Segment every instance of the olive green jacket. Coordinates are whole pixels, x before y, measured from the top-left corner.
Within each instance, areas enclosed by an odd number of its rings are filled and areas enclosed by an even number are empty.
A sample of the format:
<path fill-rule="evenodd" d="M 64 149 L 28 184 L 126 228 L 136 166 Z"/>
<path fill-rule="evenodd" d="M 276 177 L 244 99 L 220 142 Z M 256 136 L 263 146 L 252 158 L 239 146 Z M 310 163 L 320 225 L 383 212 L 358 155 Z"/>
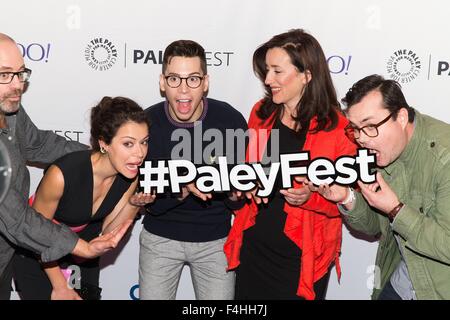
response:
<path fill-rule="evenodd" d="M 401 259 L 400 251 L 394 237 L 393 230 L 400 235 L 405 260 L 417 299 L 450 299 L 450 125 L 420 113 L 416 111 L 415 129 L 411 140 L 398 159 L 387 167 L 379 170 L 386 181 L 405 205 L 396 217 L 391 227 L 387 217 L 377 212 L 366 203 L 361 194 L 357 193 L 355 207 L 344 215 L 351 227 L 369 235 L 381 234 L 375 263 L 379 272 L 379 287 L 374 289 L 372 299 L 377 299 L 378 295 L 397 267 Z"/>

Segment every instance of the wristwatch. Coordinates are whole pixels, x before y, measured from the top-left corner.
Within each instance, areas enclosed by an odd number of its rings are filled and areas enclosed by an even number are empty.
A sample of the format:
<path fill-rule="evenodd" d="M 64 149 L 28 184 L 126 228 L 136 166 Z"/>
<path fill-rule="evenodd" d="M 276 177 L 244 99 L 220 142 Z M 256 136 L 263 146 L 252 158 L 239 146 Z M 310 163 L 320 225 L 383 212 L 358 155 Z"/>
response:
<path fill-rule="evenodd" d="M 401 202 L 391 210 L 387 215 L 391 223 L 392 223 L 394 219 L 401 209 L 403 208 L 404 204 Z"/>

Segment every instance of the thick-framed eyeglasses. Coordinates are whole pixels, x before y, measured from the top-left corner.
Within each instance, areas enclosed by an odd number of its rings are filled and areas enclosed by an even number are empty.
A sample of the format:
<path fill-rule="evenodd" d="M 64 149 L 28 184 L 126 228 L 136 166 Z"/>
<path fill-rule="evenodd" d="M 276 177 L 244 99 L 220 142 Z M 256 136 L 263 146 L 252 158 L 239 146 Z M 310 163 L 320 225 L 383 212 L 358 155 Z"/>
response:
<path fill-rule="evenodd" d="M 204 78 L 204 76 L 200 76 L 194 75 L 186 77 L 181 77 L 177 75 L 169 75 L 164 77 L 168 86 L 172 88 L 178 88 L 181 84 L 183 79 L 184 80 L 185 80 L 188 87 L 193 89 L 198 88 L 201 84 Z"/>
<path fill-rule="evenodd" d="M 14 77 L 16 75 L 20 82 L 27 82 L 30 78 L 32 71 L 32 70 L 25 68 L 24 70 L 16 72 L 0 72 L 0 84 L 8 84 L 12 82 Z"/>
<path fill-rule="evenodd" d="M 361 130 L 367 136 L 373 138 L 378 136 L 379 134 L 378 128 L 389 120 L 395 113 L 396 112 L 392 112 L 385 118 L 376 124 L 371 124 L 366 126 L 360 127 L 362 128 L 355 127 L 350 124 L 345 127 L 345 132 L 347 136 L 353 140 L 354 139 L 358 139 L 361 134 Z"/>

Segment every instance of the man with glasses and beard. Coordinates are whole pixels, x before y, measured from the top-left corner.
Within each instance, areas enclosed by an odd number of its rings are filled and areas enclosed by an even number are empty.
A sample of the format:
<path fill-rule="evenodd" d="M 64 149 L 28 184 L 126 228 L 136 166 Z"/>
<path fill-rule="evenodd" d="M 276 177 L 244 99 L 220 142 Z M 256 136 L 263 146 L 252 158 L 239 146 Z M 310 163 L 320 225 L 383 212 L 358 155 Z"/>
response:
<path fill-rule="evenodd" d="M 30 184 L 29 172 L 26 166 L 26 162 L 50 163 L 69 152 L 86 149 L 84 145 L 77 142 L 70 142 L 50 131 L 39 130 L 30 119 L 21 104 L 21 98 L 31 74 L 31 70 L 26 68 L 21 54 L 14 40 L 4 34 L 0 33 L 0 139 L 5 145 L 12 163 L 12 172 L 11 185 L 5 197 L 0 205 L 0 300 L 10 299 L 12 271 L 12 258 L 16 244 L 41 254 L 42 262 L 54 261 L 71 252 L 76 255 L 87 258 L 94 258 L 116 246 L 130 224 L 131 220 L 111 233 L 94 239 L 88 243 L 82 240 L 66 226 L 58 225 L 46 219 L 28 206 L 28 200 Z"/>
<path fill-rule="evenodd" d="M 358 183 L 361 192 L 354 192 L 351 188 L 335 186 L 320 186 L 319 191 L 329 200 L 345 202 L 340 209 L 350 226 L 355 229 L 369 235 L 380 235 L 376 262 L 377 276 L 380 280 L 380 287 L 374 289 L 372 298 L 384 300 L 439 299 L 450 299 L 450 125 L 419 112 L 408 105 L 398 83 L 392 80 L 386 80 L 378 75 L 371 75 L 355 83 L 342 101 L 347 106 L 346 113 L 350 123 L 346 130 L 361 147 L 368 148 L 376 157 L 377 171 L 377 182 L 370 184 Z"/>

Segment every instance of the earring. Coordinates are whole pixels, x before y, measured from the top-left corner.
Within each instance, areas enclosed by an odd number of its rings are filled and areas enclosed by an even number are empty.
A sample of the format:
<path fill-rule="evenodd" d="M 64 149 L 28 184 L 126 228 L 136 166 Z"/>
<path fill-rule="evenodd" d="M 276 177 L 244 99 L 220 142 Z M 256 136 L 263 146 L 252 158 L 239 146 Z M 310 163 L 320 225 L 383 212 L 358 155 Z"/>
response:
<path fill-rule="evenodd" d="M 101 154 L 105 154 L 108 152 L 103 148 L 105 147 L 100 146 L 100 152 Z"/>

